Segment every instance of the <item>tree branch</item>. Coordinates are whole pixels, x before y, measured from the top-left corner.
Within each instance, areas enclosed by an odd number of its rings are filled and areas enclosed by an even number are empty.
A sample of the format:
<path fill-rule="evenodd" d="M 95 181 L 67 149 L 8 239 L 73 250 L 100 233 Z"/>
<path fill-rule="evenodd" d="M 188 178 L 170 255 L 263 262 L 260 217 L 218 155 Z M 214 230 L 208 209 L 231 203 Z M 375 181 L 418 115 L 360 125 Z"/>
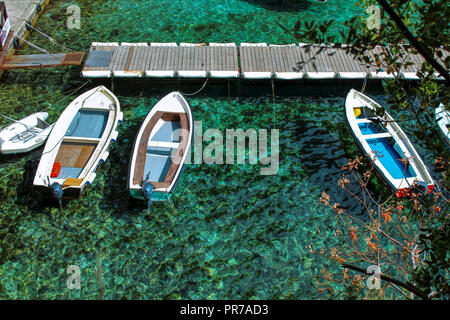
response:
<path fill-rule="evenodd" d="M 380 279 L 392 283 L 405 289 L 413 293 L 421 298 L 425 300 L 429 300 L 429 298 L 427 294 L 426 294 L 421 290 L 412 284 L 408 282 L 403 282 L 384 275 L 380 273 Z M 342 263 L 342 267 L 350 269 L 369 275 L 373 275 L 373 273 L 369 273 L 365 270 L 361 268 L 351 265 L 350 264 Z"/>
<path fill-rule="evenodd" d="M 423 57 L 430 64 L 445 78 L 447 82 L 450 82 L 450 75 L 448 71 L 436 60 L 430 52 L 428 48 L 424 47 L 417 39 L 403 22 L 400 16 L 398 16 L 392 7 L 388 3 L 386 0 L 375 0 L 380 4 L 397 26 L 403 34 L 414 47 Z"/>

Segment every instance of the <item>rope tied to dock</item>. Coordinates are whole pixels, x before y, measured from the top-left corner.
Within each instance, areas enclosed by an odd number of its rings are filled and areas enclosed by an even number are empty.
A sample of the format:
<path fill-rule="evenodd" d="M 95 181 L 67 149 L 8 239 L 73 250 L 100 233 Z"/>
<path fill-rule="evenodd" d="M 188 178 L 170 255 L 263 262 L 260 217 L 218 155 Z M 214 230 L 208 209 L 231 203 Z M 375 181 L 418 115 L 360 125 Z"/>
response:
<path fill-rule="evenodd" d="M 200 89 L 193 93 L 184 93 L 180 91 L 181 94 L 187 96 L 192 96 L 197 94 L 201 92 L 205 87 L 209 79 L 210 78 L 206 78 L 206 80 Z"/>
<path fill-rule="evenodd" d="M 72 49 L 68 48 L 61 44 L 60 44 L 54 39 L 48 35 L 37 29 L 28 22 L 27 20 L 17 16 L 11 13 L 8 13 L 9 15 L 14 17 L 19 20 L 23 21 L 27 28 L 32 28 L 30 29 L 34 30 L 51 41 L 51 42 L 60 47 L 70 52 L 74 52 Z M 20 39 L 27 43 L 30 44 L 24 40 L 24 39 Z"/>
<path fill-rule="evenodd" d="M 51 104 L 42 110 L 47 110 L 48 108 L 56 106 L 56 105 L 72 96 L 73 95 L 80 90 L 89 83 L 92 82 L 89 80 L 87 81 L 77 88 L 73 90 L 67 92 L 69 93 L 69 94 L 63 97 L 63 98 L 52 104 Z"/>
<path fill-rule="evenodd" d="M 367 78 L 368 80 L 367 76 L 364 80 L 362 87 L 360 91 L 362 93 L 364 93 L 367 83 Z"/>

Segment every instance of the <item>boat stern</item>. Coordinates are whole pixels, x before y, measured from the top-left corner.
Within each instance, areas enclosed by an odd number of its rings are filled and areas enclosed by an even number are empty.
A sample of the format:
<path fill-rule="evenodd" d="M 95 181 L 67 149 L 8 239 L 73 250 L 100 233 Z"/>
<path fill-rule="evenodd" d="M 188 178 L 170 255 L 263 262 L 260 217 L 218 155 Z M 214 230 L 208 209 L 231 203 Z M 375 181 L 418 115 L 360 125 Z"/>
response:
<path fill-rule="evenodd" d="M 166 201 L 171 197 L 171 193 L 162 192 L 154 191 L 151 196 L 151 201 Z M 134 198 L 141 200 L 145 200 L 144 197 L 142 189 L 130 189 L 130 195 Z"/>

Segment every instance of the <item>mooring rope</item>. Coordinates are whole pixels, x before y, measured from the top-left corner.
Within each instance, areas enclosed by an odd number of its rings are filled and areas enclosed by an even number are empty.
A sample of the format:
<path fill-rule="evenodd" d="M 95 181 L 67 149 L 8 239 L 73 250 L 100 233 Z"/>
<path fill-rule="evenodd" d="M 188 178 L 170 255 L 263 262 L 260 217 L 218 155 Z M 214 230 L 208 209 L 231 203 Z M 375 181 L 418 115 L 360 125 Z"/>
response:
<path fill-rule="evenodd" d="M 366 86 L 367 82 L 367 78 L 365 78 L 361 89 L 361 93 L 364 93 Z"/>
<path fill-rule="evenodd" d="M 20 36 L 16 33 L 14 33 L 14 36 L 18 38 L 27 44 L 39 51 L 45 54 L 51 54 L 48 51 L 28 41 L 22 37 Z"/>
<path fill-rule="evenodd" d="M 80 90 L 89 83 L 92 81 L 90 80 L 87 81 L 79 87 L 73 90 L 67 91 L 71 93 L 69 94 L 63 98 L 52 104 L 44 109 L 45 110 L 46 110 L 51 107 L 53 107 L 59 103 L 67 99 L 73 95 Z"/>
<path fill-rule="evenodd" d="M 62 45 L 57 42 L 51 37 L 37 29 L 29 23 L 28 22 L 28 21 L 22 18 L 18 17 L 11 13 L 9 13 L 7 14 L 16 18 L 16 19 L 24 21 L 25 24 L 29 27 L 37 32 L 48 39 L 53 43 L 62 48 L 71 52 L 73 52 L 73 50 Z"/>
<path fill-rule="evenodd" d="M 205 87 L 209 79 L 210 78 L 206 78 L 206 80 L 200 89 L 193 93 L 188 93 L 190 94 L 184 93 L 180 91 L 181 94 L 187 96 L 192 96 L 197 94 L 202 91 Z"/>

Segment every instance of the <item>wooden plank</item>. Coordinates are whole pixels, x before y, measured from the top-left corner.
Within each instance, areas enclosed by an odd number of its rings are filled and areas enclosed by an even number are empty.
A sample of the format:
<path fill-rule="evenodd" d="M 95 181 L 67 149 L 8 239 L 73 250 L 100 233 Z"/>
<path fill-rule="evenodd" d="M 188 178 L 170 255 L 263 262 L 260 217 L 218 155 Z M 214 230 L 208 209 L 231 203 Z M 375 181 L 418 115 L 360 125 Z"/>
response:
<path fill-rule="evenodd" d="M 345 55 L 342 54 L 342 50 L 338 49 L 339 48 L 335 48 L 330 52 L 334 52 L 333 56 L 332 54 L 332 59 L 336 60 L 335 67 L 333 71 L 338 72 L 352 72 L 351 67 L 348 63 L 348 62 Z"/>
<path fill-rule="evenodd" d="M 33 68 L 52 67 L 75 65 L 80 65 L 85 52 L 75 52 L 73 53 L 44 54 L 30 55 L 13 55 L 4 57 L 1 65 L 0 66 L 0 70 L 21 69 Z"/>
<path fill-rule="evenodd" d="M 216 49 L 218 47 L 210 47 L 210 70 L 214 71 L 218 71 L 218 70 L 215 57 Z"/>
<path fill-rule="evenodd" d="M 277 50 L 281 48 L 277 47 L 273 47 L 269 46 L 269 50 L 270 54 L 269 56 L 271 61 L 272 67 L 272 71 L 275 72 L 279 72 L 280 68 L 280 63 L 283 63 L 283 60 L 279 58 L 279 54 L 278 56 L 279 50 Z"/>
<path fill-rule="evenodd" d="M 159 61 L 159 58 L 161 47 L 149 47 L 151 54 L 151 56 L 149 68 L 150 71 L 153 71 L 157 70 L 157 66 Z"/>
<path fill-rule="evenodd" d="M 126 71 L 128 71 L 131 63 L 132 58 L 133 58 L 135 48 L 136 47 L 133 46 L 129 47 L 128 54 L 126 58 L 125 60 L 124 58 L 125 64 L 123 69 Z"/>
<path fill-rule="evenodd" d="M 279 48 L 280 64 L 280 72 L 296 72 L 293 69 L 296 63 L 296 60 L 294 55 L 295 53 L 295 47 L 282 47 L 284 48 Z"/>
<path fill-rule="evenodd" d="M 302 54 L 305 58 L 305 71 L 308 72 L 317 72 L 316 68 L 314 66 L 316 62 L 314 56 L 314 52 L 312 47 L 302 47 L 303 51 L 302 50 Z M 309 51 L 307 51 L 307 48 L 309 48 Z"/>
<path fill-rule="evenodd" d="M 158 47 L 158 58 L 156 62 L 155 68 L 157 68 L 154 70 L 171 70 L 175 71 L 176 68 L 175 63 L 175 55 L 174 48 L 172 47 Z"/>
<path fill-rule="evenodd" d="M 71 167 L 84 168 L 84 167 L 90 158 L 95 149 L 97 144 L 82 142 L 83 143 L 73 142 L 65 142 L 61 144 L 61 145 L 57 155 L 54 162 L 58 162 L 64 167 Z"/>
<path fill-rule="evenodd" d="M 233 46 L 232 47 L 228 47 L 229 53 L 230 64 L 229 65 L 229 69 L 226 70 L 233 71 L 238 71 L 237 51 L 237 47 Z"/>
<path fill-rule="evenodd" d="M 145 70 L 142 65 L 143 65 L 145 52 L 144 51 L 145 47 L 143 47 L 137 46 L 136 48 L 135 46 L 132 62 L 130 66 L 130 69 L 134 71 L 143 71 Z"/>
<path fill-rule="evenodd" d="M 241 47 L 242 52 L 244 53 L 245 61 L 245 70 L 243 69 L 242 71 L 248 72 L 252 71 L 251 60 L 252 58 L 250 50 L 250 47 Z"/>
<path fill-rule="evenodd" d="M 221 53 L 219 47 L 215 47 L 215 58 L 217 69 L 218 70 L 222 70 L 222 68 Z"/>
<path fill-rule="evenodd" d="M 145 56 L 142 63 L 142 68 L 144 71 L 149 69 L 149 66 L 151 62 L 152 56 L 152 51 L 153 53 L 152 47 L 145 47 Z"/>
<path fill-rule="evenodd" d="M 265 66 L 265 71 L 273 72 L 274 68 L 275 68 L 271 54 L 270 47 L 261 47 L 263 55 Z"/>
<path fill-rule="evenodd" d="M 322 72 L 332 72 L 331 60 L 330 62 L 326 53 L 327 49 L 322 47 L 317 48 L 319 49 L 318 52 L 319 52 L 321 48 L 323 50 L 319 53 L 317 53 L 322 62 Z"/>
<path fill-rule="evenodd" d="M 204 46 L 201 48 L 202 56 L 202 63 L 203 69 L 204 71 L 208 71 L 207 56 L 207 48 L 208 47 Z"/>
<path fill-rule="evenodd" d="M 116 47 L 114 50 L 114 51 L 109 68 L 110 71 L 114 71 L 116 67 L 117 63 L 118 59 L 119 60 L 121 53 L 121 51 L 119 47 Z"/>
<path fill-rule="evenodd" d="M 158 59 L 156 62 L 155 66 L 155 70 L 175 70 L 174 53 L 174 48 L 170 47 L 158 47 Z M 170 57 L 172 57 L 172 60 L 169 60 Z"/>
<path fill-rule="evenodd" d="M 219 62 L 219 70 L 224 70 L 225 66 L 225 61 L 224 57 L 225 59 L 223 52 L 222 47 L 217 47 L 218 54 L 219 60 L 218 58 Z"/>
<path fill-rule="evenodd" d="M 360 71 L 360 67 L 348 58 L 343 49 L 337 48 L 335 49 L 336 53 L 335 55 L 338 57 L 341 63 L 341 68 L 343 69 L 339 71 L 344 72 L 351 72 L 347 70 L 352 70 L 353 68 L 359 72 Z"/>
<path fill-rule="evenodd" d="M 221 54 L 223 58 L 223 62 L 222 69 L 224 71 L 229 70 L 230 59 L 229 58 L 229 47 L 219 47 L 220 49 Z"/>
<path fill-rule="evenodd" d="M 246 52 L 245 47 L 240 47 L 239 50 L 240 57 L 240 61 L 241 71 L 243 72 L 248 70 L 247 64 L 247 56 Z"/>
<path fill-rule="evenodd" d="M 304 67 L 302 69 L 302 67 L 304 64 L 304 58 L 302 54 L 302 51 L 300 47 L 294 47 L 292 51 L 291 50 L 292 58 L 293 56 L 295 63 L 289 68 L 294 68 L 300 72 L 305 72 Z"/>
<path fill-rule="evenodd" d="M 258 54 L 257 50 L 254 49 L 257 47 L 250 47 L 248 48 L 251 53 L 251 58 L 250 63 L 252 66 L 252 71 L 257 72 L 258 72 L 261 67 L 260 58 L 259 54 Z"/>

